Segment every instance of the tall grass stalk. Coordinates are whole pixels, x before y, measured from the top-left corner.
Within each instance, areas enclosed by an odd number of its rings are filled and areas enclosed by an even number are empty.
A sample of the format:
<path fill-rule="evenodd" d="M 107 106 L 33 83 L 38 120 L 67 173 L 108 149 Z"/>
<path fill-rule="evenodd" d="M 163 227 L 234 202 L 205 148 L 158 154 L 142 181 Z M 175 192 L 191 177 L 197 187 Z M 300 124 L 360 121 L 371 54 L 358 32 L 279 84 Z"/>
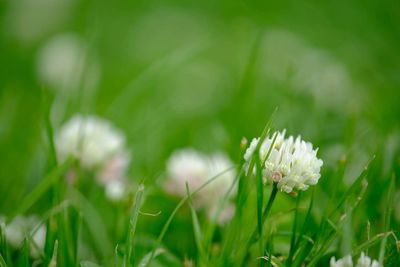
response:
<path fill-rule="evenodd" d="M 144 191 L 144 185 L 140 184 L 138 190 L 137 190 L 134 204 L 131 217 L 130 220 L 128 234 L 127 249 L 128 251 L 125 256 L 124 266 L 126 267 L 133 266 L 134 262 L 134 242 L 135 232 L 142 202 Z"/>
<path fill-rule="evenodd" d="M 392 209 L 392 205 L 394 196 L 395 188 L 395 175 L 393 174 L 392 178 L 391 178 L 388 190 L 386 205 L 386 207 L 384 217 L 384 231 L 388 231 L 390 228 Z M 380 245 L 379 256 L 379 263 L 383 266 L 385 254 L 387 240 L 387 236 L 384 236 L 382 240 Z"/>
<path fill-rule="evenodd" d="M 152 250 L 150 254 L 149 260 L 145 263 L 145 266 L 149 266 L 151 263 L 155 255 L 157 250 L 161 245 L 161 243 L 172 221 L 176 214 L 179 210 L 185 203 L 188 199 L 188 195 L 180 201 L 170 215 L 163 227 Z M 222 172 L 211 178 L 194 191 L 189 195 L 192 197 L 222 175 L 229 171 L 230 171 L 235 168 L 230 168 Z"/>

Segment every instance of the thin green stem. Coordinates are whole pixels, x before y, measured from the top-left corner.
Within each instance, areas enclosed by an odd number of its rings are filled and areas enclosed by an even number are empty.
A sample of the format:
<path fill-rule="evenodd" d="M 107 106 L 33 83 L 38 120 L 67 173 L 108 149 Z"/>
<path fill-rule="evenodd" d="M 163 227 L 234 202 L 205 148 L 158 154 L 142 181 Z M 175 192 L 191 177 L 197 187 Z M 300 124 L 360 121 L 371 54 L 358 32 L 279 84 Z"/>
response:
<path fill-rule="evenodd" d="M 274 182 L 272 191 L 267 204 L 265 207 L 263 212 L 262 223 L 264 225 L 271 211 L 272 206 L 277 194 L 278 190 L 277 184 L 275 183 Z M 259 237 L 257 234 L 257 229 L 258 228 L 254 229 L 253 233 L 246 246 L 246 250 L 244 251 L 249 251 L 250 247 L 257 241 Z M 244 263 L 243 261 L 242 265 L 242 267 Z"/>
<path fill-rule="evenodd" d="M 142 204 L 142 200 L 144 191 L 144 186 L 140 185 L 136 193 L 135 201 L 134 206 L 132 211 L 132 215 L 130 220 L 128 238 L 128 252 L 125 259 L 125 266 L 133 266 L 133 244 L 136 227 L 139 215 L 140 208 Z"/>

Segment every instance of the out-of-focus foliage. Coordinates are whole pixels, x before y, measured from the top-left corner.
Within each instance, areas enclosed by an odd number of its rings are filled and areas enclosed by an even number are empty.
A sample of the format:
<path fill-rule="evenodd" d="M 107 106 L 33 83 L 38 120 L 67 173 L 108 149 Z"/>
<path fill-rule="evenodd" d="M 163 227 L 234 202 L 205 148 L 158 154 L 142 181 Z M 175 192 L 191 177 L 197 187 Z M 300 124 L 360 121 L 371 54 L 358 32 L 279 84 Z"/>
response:
<path fill-rule="evenodd" d="M 390 229 L 398 230 L 400 226 L 400 90 L 400 1 L 362 1 L 165 1 L 21 0 L 13 0 L 0 3 L 0 214 L 11 215 L 22 198 L 36 186 L 52 169 L 45 128 L 47 110 L 51 101 L 51 124 L 56 135 L 62 124 L 76 114 L 95 114 L 109 120 L 125 133 L 132 158 L 128 176 L 134 184 L 145 183 L 146 189 L 143 211 L 153 213 L 162 212 L 159 216 L 142 216 L 137 225 L 138 250 L 145 255 L 178 201 L 162 191 L 167 160 L 174 150 L 185 147 L 194 147 L 206 153 L 225 151 L 233 161 L 239 163 L 241 137 L 250 139 L 258 135 L 273 111 L 278 107 L 273 128 L 284 129 L 291 135 L 299 134 L 319 148 L 319 155 L 324 161 L 321 180 L 315 193 L 314 221 L 321 217 L 329 199 L 336 197 L 351 184 L 371 158 L 376 155 L 367 179 L 369 184 L 365 197 L 345 227 L 346 231 L 338 242 L 342 255 L 349 253 L 354 246 L 365 242 L 368 220 L 371 225 L 371 236 L 384 231 L 384 213 L 388 205 L 394 206 Z M 191 258 L 196 254 L 189 206 L 178 213 L 165 239 L 165 245 L 178 259 Z M 96 189 L 86 195 L 98 211 L 113 245 L 124 240 L 127 223 L 120 220 L 124 209 L 107 202 Z M 287 211 L 294 206 L 295 199 L 279 195 L 274 210 Z M 31 212 L 42 214 L 52 208 L 48 194 L 32 207 Z M 83 255 L 103 263 L 108 257 L 87 244 Z M 391 176 L 397 181 L 394 203 L 386 203 Z M 291 230 L 290 219 L 282 215 L 282 229 Z M 287 251 L 287 240 L 278 241 L 277 250 Z M 396 245 L 390 240 L 388 251 L 392 251 Z M 378 245 L 371 252 L 378 256 Z"/>

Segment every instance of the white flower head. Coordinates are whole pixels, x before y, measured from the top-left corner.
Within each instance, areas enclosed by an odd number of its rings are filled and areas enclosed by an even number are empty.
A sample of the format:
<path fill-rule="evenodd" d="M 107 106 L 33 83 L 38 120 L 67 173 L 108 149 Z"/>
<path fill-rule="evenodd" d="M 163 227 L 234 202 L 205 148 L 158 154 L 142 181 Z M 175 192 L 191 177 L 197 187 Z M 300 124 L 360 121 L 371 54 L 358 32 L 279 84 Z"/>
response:
<path fill-rule="evenodd" d="M 356 265 L 354 265 L 352 259 L 351 255 L 348 255 L 343 258 L 336 261 L 335 257 L 332 257 L 330 261 L 330 267 L 377 267 L 381 267 L 381 265 L 375 260 L 373 260 L 362 252 L 359 259 L 358 260 Z"/>
<path fill-rule="evenodd" d="M 350 255 L 343 257 L 343 258 L 336 261 L 335 257 L 332 257 L 330 260 L 330 267 L 353 267 L 353 264 L 352 257 Z"/>
<path fill-rule="evenodd" d="M 357 262 L 356 267 L 381 267 L 380 263 L 378 261 L 374 260 L 373 260 L 369 257 L 364 254 L 364 252 L 362 252 L 360 256 L 360 257 Z"/>
<path fill-rule="evenodd" d="M 22 216 L 17 216 L 6 226 L 5 231 L 6 241 L 14 248 L 19 250 L 22 246 L 24 241 L 27 236 L 32 236 L 28 239 L 30 242 L 30 253 L 33 258 L 38 258 L 43 250 L 44 249 L 46 234 L 46 225 L 40 224 L 39 219 L 35 216 L 26 217 Z"/>
<path fill-rule="evenodd" d="M 39 52 L 37 60 L 37 74 L 41 82 L 52 89 L 64 91 L 76 91 L 81 85 L 90 90 L 96 87 L 100 76 L 99 65 L 93 56 L 89 57 L 87 45 L 84 40 L 74 34 L 68 33 L 64 33 L 54 37 L 47 42 Z"/>
<path fill-rule="evenodd" d="M 233 203 L 229 203 L 225 206 L 224 206 L 219 214 L 218 218 L 216 218 L 216 223 L 221 226 L 223 226 L 230 222 L 233 217 L 235 213 L 235 206 Z M 218 205 L 214 205 L 209 209 L 207 214 L 210 219 L 215 219 L 212 217 L 214 217 L 218 207 Z"/>
<path fill-rule="evenodd" d="M 167 174 L 169 179 L 166 186 L 169 192 L 180 196 L 187 196 L 186 183 L 188 183 L 189 188 L 192 192 L 208 181 L 210 179 L 218 175 L 221 175 L 209 184 L 198 193 L 195 204 L 202 206 L 210 204 L 215 204 L 215 201 L 221 199 L 228 190 L 232 183 L 235 177 L 235 172 L 230 169 L 233 165 L 226 155 L 220 153 L 216 153 L 210 156 L 201 153 L 193 149 L 188 148 L 174 152 L 167 163 Z"/>
<path fill-rule="evenodd" d="M 263 168 L 264 178 L 268 181 L 277 183 L 279 189 L 288 193 L 292 192 L 294 189 L 301 190 L 306 190 L 311 185 L 315 185 L 318 181 L 320 177 L 320 169 L 323 163 L 323 160 L 317 158 L 317 149 L 313 149 L 312 143 L 303 141 L 299 136 L 295 139 L 291 136 L 285 139 L 285 131 L 281 132 L 277 132 L 272 136 L 267 137 L 260 146 L 259 155 L 261 162 L 264 163 Z M 245 159 L 248 163 L 251 159 L 260 139 L 253 139 L 244 156 Z M 269 156 L 268 153 L 271 148 Z"/>
<path fill-rule="evenodd" d="M 79 160 L 82 167 L 88 170 L 96 172 L 98 181 L 105 184 L 113 180 L 122 179 L 130 159 L 129 155 L 125 149 L 125 137 L 119 130 L 115 128 L 106 120 L 93 116 L 86 116 L 76 115 L 62 127 L 56 138 L 56 147 L 58 156 L 60 160 L 64 160 L 70 156 L 73 156 Z"/>
<path fill-rule="evenodd" d="M 116 181 L 111 181 L 106 184 L 105 190 L 105 194 L 106 196 L 109 200 L 117 202 L 123 199 L 126 195 L 127 191 L 125 182 L 124 182 L 120 180 L 114 180 Z"/>

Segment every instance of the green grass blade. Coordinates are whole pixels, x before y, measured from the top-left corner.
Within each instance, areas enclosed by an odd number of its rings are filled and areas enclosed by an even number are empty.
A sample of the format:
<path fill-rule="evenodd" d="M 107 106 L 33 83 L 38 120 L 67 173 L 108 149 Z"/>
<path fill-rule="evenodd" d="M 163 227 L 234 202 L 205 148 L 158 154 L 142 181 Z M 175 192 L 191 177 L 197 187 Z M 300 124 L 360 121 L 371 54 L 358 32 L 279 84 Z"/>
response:
<path fill-rule="evenodd" d="M 389 231 L 392 211 L 394 201 L 393 201 L 395 190 L 395 176 L 394 173 L 391 179 L 388 191 L 387 199 L 386 203 L 387 203 L 384 216 L 384 231 Z M 384 259 L 387 240 L 387 239 L 386 235 L 382 240 L 380 247 L 379 254 L 379 263 L 383 266 Z"/>
<path fill-rule="evenodd" d="M 7 266 L 6 262 L 1 253 L 0 254 L 0 267 L 7 267 Z"/>
<path fill-rule="evenodd" d="M 302 193 L 300 192 L 298 196 L 297 196 L 295 213 L 294 214 L 294 219 L 293 223 L 291 239 L 290 245 L 289 256 L 288 254 L 287 264 L 286 264 L 288 267 L 291 266 L 291 265 L 293 258 L 294 253 L 296 249 L 295 244 L 297 243 L 296 240 L 296 236 L 298 219 L 299 205 Z"/>
<path fill-rule="evenodd" d="M 374 156 L 366 165 L 361 173 L 347 190 L 340 200 L 338 205 L 331 212 L 328 218 L 332 218 L 336 212 L 341 210 L 343 206 L 356 191 L 361 185 L 362 182 L 369 172 L 370 168 L 369 168 L 376 157 Z"/>
<path fill-rule="evenodd" d="M 130 220 L 128 236 L 128 240 L 127 244 L 128 248 L 128 252 L 125 256 L 125 263 L 124 261 L 125 266 L 133 266 L 134 262 L 134 242 L 133 244 L 137 224 L 143 197 L 144 190 L 144 186 L 145 185 L 141 184 L 138 189 L 136 193 L 134 206 L 133 207 L 132 214 Z"/>
<path fill-rule="evenodd" d="M 255 159 L 255 154 L 259 154 L 260 149 L 264 141 L 268 136 L 269 133 L 271 129 L 271 126 L 273 122 L 275 115 L 277 111 L 277 107 L 270 117 L 262 132 L 260 136 L 259 141 L 252 156 L 247 172 L 248 177 L 252 175 L 255 163 L 256 157 Z M 264 165 L 270 154 L 273 146 L 274 145 L 274 141 L 273 141 L 265 158 L 262 163 Z M 276 139 L 276 137 L 273 138 Z"/>
<path fill-rule="evenodd" d="M 195 239 L 196 246 L 198 250 L 199 254 L 199 266 L 203 266 L 207 260 L 205 254 L 204 248 L 203 246 L 202 233 L 200 225 L 197 214 L 193 206 L 192 199 L 188 183 L 186 181 L 186 187 L 188 202 L 191 211 L 192 221 Z"/>
<path fill-rule="evenodd" d="M 96 251 L 100 256 L 105 257 L 112 256 L 113 252 L 113 247 L 110 239 L 108 235 L 107 229 L 100 215 L 93 205 L 83 196 L 80 192 L 73 188 L 68 188 L 68 196 L 76 209 L 80 211 L 82 215 L 82 219 L 85 226 L 87 226 L 89 233 L 93 240 L 93 244 Z"/>
<path fill-rule="evenodd" d="M 55 267 L 57 266 L 58 246 L 58 241 L 57 239 L 54 243 L 54 248 L 51 259 L 50 264 L 49 262 L 48 267 Z"/>
<path fill-rule="evenodd" d="M 260 255 L 264 255 L 264 250 L 263 229 L 263 213 L 264 199 L 263 201 L 264 191 L 263 176 L 261 163 L 260 162 L 259 153 L 256 153 L 255 157 L 256 159 L 256 189 L 257 217 L 257 228 L 259 239 L 259 251 Z M 260 265 L 264 267 L 264 261 L 260 261 Z"/>
<path fill-rule="evenodd" d="M 312 255 L 312 258 L 308 266 L 314 266 L 322 256 L 328 249 L 330 245 L 335 239 L 339 229 L 341 228 L 344 222 L 347 218 L 349 216 L 362 200 L 368 186 L 367 180 L 363 179 L 359 182 L 357 178 L 356 183 L 361 187 L 359 193 L 357 194 L 353 203 L 350 203 L 350 193 L 348 196 L 345 203 L 347 203 L 348 207 L 346 211 L 341 215 L 339 219 L 336 223 L 332 222 L 329 218 L 326 218 L 326 223 L 331 226 L 331 230 L 329 230 L 326 234 L 322 233 L 323 237 L 319 239 L 321 244 L 316 244 L 315 249 Z M 352 193 L 357 190 L 352 185 L 349 190 Z"/>
<path fill-rule="evenodd" d="M 380 233 L 371 238 L 365 242 L 354 248 L 352 252 L 353 255 L 358 255 L 362 252 L 364 251 L 368 251 L 369 248 L 377 244 L 381 241 L 381 242 L 386 238 L 393 234 L 393 232 L 388 232 L 384 233 Z"/>
<path fill-rule="evenodd" d="M 238 174 L 232 182 L 229 188 L 217 205 L 217 208 L 215 212 L 210 220 L 210 224 L 207 229 L 206 232 L 204 239 L 205 240 L 204 245 L 205 243 L 204 247 L 209 251 L 211 248 L 212 238 L 214 234 L 215 230 L 217 226 L 217 221 L 220 216 L 223 209 L 227 202 L 228 202 L 232 192 L 233 191 L 238 180 L 244 173 L 243 169 L 238 172 Z M 236 215 L 236 210 L 235 213 Z"/>
<path fill-rule="evenodd" d="M 15 209 L 8 219 L 10 222 L 17 215 L 25 212 L 40 199 L 41 196 L 48 191 L 53 184 L 57 182 L 58 179 L 62 178 L 62 175 L 69 169 L 73 162 L 73 159 L 69 159 L 59 166 L 55 168 L 37 185 L 33 191 L 26 195 L 19 205 Z"/>
<path fill-rule="evenodd" d="M 117 115 L 124 111 L 126 107 L 130 105 L 132 100 L 138 94 L 150 86 L 155 83 L 157 76 L 164 70 L 170 70 L 180 65 L 203 49 L 204 44 L 197 44 L 190 47 L 180 48 L 153 63 L 146 69 L 141 72 L 138 76 L 134 78 L 122 89 L 117 97 L 116 97 L 108 108 L 107 112 L 108 114 Z"/>
<path fill-rule="evenodd" d="M 49 147 L 49 158 L 50 162 L 49 163 L 51 167 L 57 166 L 58 163 L 56 150 L 54 140 L 54 132 L 51 121 L 51 108 L 52 104 L 51 97 L 48 91 L 46 90 L 42 90 L 42 101 L 45 108 L 44 116 L 45 124 L 46 135 Z"/>
<path fill-rule="evenodd" d="M 155 258 L 165 252 L 165 250 L 161 248 L 160 248 L 155 251 L 154 255 L 152 255 L 152 252 L 149 253 L 144 256 L 140 262 L 139 261 L 138 267 L 144 267 L 148 265 L 151 257 Z"/>
<path fill-rule="evenodd" d="M 187 195 L 180 201 L 170 215 L 163 227 L 157 239 L 156 245 L 154 247 L 150 255 L 150 256 L 149 260 L 145 266 L 148 266 L 151 262 L 153 258 L 158 247 L 160 246 L 163 239 L 172 221 L 176 214 L 188 199 Z M 230 168 L 222 172 L 211 178 L 194 191 L 189 195 L 193 196 L 196 195 L 196 194 L 207 186 L 214 181 L 227 172 L 232 170 L 234 168 Z"/>
<path fill-rule="evenodd" d="M 299 234 L 299 236 L 303 236 L 305 235 L 307 230 L 307 226 L 311 223 L 311 212 L 313 207 L 315 194 L 315 188 L 313 188 L 312 191 L 312 193 L 309 205 L 308 206 L 307 212 L 304 221 L 303 226 Z M 297 248 L 299 245 L 300 240 L 297 240 L 295 247 Z"/>
<path fill-rule="evenodd" d="M 30 257 L 30 241 L 26 238 L 25 238 L 22 249 L 18 256 L 18 265 L 21 266 L 31 266 Z"/>
<path fill-rule="evenodd" d="M 6 227 L 5 223 L 2 221 L 0 221 L 0 256 L 2 257 L 2 261 L 3 259 L 5 265 L 7 265 L 6 262 L 9 262 L 9 257 L 8 244 L 6 238 L 6 230 L 5 232 Z"/>

